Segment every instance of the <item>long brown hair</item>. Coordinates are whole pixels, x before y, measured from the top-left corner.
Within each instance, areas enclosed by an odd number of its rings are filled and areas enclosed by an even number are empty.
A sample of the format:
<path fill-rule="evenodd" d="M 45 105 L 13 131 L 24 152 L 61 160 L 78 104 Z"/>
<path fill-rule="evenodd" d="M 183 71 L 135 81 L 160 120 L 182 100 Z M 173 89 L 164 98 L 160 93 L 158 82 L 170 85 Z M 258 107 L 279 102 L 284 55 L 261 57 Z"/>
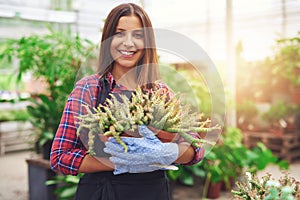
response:
<path fill-rule="evenodd" d="M 157 54 L 156 49 L 155 39 L 151 21 L 146 12 L 139 6 L 135 4 L 131 3 L 126 3 L 118 6 L 113 9 L 108 15 L 105 22 L 102 34 L 101 43 L 100 47 L 99 60 L 98 73 L 102 76 L 106 75 L 109 72 L 111 72 L 114 64 L 114 61 L 110 52 L 110 48 L 112 37 L 115 34 L 116 28 L 120 18 L 124 16 L 129 16 L 133 14 L 139 18 L 142 24 L 144 35 L 144 41 L 145 45 L 144 54 L 138 62 L 137 76 L 137 82 L 139 85 L 143 85 L 147 84 L 147 88 L 154 86 L 153 83 L 160 78 L 158 66 L 158 58 Z"/>

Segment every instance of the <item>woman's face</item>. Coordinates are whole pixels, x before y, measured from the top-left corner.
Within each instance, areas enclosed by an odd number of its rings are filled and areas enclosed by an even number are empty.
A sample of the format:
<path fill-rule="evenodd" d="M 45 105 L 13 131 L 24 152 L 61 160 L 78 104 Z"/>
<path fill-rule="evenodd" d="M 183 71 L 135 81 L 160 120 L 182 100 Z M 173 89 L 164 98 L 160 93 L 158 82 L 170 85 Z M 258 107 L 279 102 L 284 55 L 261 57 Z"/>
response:
<path fill-rule="evenodd" d="M 141 22 L 138 17 L 134 15 L 124 16 L 120 18 L 116 28 L 116 32 L 112 39 L 110 47 L 110 52 L 115 62 L 114 66 L 114 70 L 127 71 L 136 66 L 139 61 L 143 55 L 144 51 L 144 36 Z"/>

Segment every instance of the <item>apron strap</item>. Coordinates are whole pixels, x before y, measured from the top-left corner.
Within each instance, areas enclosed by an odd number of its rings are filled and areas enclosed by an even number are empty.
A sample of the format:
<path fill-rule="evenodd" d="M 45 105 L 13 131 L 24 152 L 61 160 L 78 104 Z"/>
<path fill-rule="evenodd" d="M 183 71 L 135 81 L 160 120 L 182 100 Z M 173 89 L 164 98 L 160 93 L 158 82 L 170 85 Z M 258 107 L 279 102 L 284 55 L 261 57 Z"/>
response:
<path fill-rule="evenodd" d="M 99 80 L 99 84 L 102 89 L 102 90 L 103 91 L 99 92 L 98 93 L 96 104 L 96 106 L 97 108 L 99 104 L 103 104 L 106 98 L 108 98 L 111 91 L 110 87 L 110 83 L 109 82 L 105 77 L 106 76 L 102 76 Z"/>

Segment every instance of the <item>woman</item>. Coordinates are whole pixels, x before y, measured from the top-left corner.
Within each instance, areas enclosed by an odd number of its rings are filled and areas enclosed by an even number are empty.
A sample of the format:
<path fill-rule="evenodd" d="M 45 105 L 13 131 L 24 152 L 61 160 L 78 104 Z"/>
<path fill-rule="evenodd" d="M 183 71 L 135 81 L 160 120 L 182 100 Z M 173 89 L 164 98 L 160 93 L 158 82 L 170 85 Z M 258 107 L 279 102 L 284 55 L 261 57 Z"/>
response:
<path fill-rule="evenodd" d="M 94 107 L 103 102 L 110 92 L 115 93 L 127 93 L 137 88 L 138 85 L 142 85 L 143 90 L 162 88 L 171 95 L 171 90 L 159 80 L 158 61 L 151 21 L 143 9 L 137 5 L 129 3 L 117 6 L 108 15 L 103 29 L 99 59 L 99 69 L 97 74 L 86 77 L 77 82 L 67 101 L 60 124 L 54 139 L 51 151 L 51 167 L 54 171 L 72 175 L 84 174 L 79 183 L 75 199 L 107 199 L 112 200 L 123 199 L 130 200 L 141 199 L 162 200 L 171 199 L 166 178 L 162 165 L 169 165 L 173 163 L 191 165 L 200 161 L 204 153 L 203 148 L 195 148 L 181 140 L 177 143 L 169 142 L 163 143 L 154 136 L 153 132 L 144 126 L 139 126 L 139 133 L 143 138 L 129 137 L 123 140 L 129 147 L 126 154 L 121 150 L 121 146 L 112 139 L 104 144 L 98 141 L 97 145 L 100 149 L 95 156 L 90 156 L 84 144 L 84 138 L 77 137 L 76 133 L 75 116 L 84 113 L 83 103 Z"/>

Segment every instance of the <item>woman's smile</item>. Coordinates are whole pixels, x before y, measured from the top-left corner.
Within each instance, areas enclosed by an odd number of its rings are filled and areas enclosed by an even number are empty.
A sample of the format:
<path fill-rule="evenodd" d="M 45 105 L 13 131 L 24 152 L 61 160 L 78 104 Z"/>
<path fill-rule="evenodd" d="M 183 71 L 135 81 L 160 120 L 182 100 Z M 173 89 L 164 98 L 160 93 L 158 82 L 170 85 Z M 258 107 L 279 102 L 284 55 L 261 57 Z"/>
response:
<path fill-rule="evenodd" d="M 129 58 L 133 57 L 133 55 L 137 52 L 135 51 L 131 51 L 123 50 L 119 50 L 120 54 L 124 57 Z"/>

